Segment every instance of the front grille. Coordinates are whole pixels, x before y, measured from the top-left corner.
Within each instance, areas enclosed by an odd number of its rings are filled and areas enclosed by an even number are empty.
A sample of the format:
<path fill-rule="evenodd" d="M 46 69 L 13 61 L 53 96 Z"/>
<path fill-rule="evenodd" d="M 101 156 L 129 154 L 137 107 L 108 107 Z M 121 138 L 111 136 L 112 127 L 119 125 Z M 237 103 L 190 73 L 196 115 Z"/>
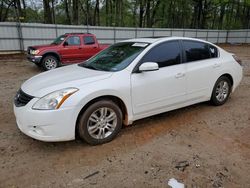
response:
<path fill-rule="evenodd" d="M 15 97 L 14 102 L 17 107 L 25 106 L 29 101 L 30 103 L 30 99 L 31 101 L 34 97 L 29 95 L 25 93 L 20 89 L 17 93 Z"/>

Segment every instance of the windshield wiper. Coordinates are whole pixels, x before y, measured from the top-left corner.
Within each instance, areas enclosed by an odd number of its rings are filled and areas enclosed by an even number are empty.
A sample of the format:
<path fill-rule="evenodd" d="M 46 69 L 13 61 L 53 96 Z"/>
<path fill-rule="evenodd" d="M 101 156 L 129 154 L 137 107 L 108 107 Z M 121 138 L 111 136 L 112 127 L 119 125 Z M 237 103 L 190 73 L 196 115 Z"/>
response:
<path fill-rule="evenodd" d="M 85 63 L 83 64 L 79 64 L 79 66 L 81 66 L 85 68 L 88 68 L 94 70 L 101 70 L 99 69 L 98 69 L 95 67 L 91 65 L 86 65 Z"/>

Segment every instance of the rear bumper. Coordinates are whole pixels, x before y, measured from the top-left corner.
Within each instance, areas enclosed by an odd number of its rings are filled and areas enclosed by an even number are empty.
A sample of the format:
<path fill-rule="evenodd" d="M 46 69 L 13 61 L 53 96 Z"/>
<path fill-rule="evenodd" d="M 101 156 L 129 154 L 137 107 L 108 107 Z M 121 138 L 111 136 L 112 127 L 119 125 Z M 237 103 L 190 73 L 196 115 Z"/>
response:
<path fill-rule="evenodd" d="M 41 62 L 42 56 L 36 56 L 28 54 L 27 56 L 27 60 L 33 63 L 39 64 Z"/>
<path fill-rule="evenodd" d="M 232 91 L 233 93 L 238 86 L 239 86 L 241 81 L 242 81 L 243 75 L 243 68 L 244 67 L 237 65 L 237 71 L 235 71 L 235 73 L 233 75 L 233 83 L 234 81 Z"/>

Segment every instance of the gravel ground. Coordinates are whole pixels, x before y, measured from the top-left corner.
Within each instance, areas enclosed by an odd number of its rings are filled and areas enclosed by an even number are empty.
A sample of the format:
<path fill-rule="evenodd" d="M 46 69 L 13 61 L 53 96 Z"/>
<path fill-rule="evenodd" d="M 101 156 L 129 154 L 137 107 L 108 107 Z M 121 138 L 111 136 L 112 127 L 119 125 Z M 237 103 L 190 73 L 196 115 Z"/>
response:
<path fill-rule="evenodd" d="M 250 46 L 223 46 L 228 50 L 235 53 L 243 60 L 244 68 L 244 79 L 225 105 L 217 107 L 212 106 L 207 103 L 203 103 L 137 121 L 131 126 L 124 128 L 116 139 L 108 144 L 97 146 L 90 146 L 78 140 L 69 142 L 53 143 L 46 143 L 34 140 L 24 135 L 17 129 L 12 107 L 13 98 L 21 83 L 32 76 L 41 72 L 38 68 L 25 60 L 21 55 L 0 56 L 0 82 L 1 86 L 0 99 L 0 187 L 132 187 L 168 187 L 167 182 L 170 178 L 174 178 L 183 183 L 188 187 L 250 187 L 250 102 Z"/>

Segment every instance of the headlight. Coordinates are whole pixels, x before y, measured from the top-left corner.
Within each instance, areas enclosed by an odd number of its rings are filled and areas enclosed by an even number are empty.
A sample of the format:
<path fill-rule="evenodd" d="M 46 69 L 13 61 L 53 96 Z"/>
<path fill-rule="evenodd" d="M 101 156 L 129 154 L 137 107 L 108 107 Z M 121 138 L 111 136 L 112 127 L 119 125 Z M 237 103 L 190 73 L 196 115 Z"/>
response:
<path fill-rule="evenodd" d="M 78 89 L 76 88 L 65 88 L 51 93 L 46 95 L 38 100 L 33 106 L 32 108 L 34 109 L 41 110 L 52 110 L 60 108 L 60 107 L 68 97 L 69 97 L 74 93 L 78 91 Z"/>
<path fill-rule="evenodd" d="M 35 55 L 39 53 L 39 50 L 30 50 L 30 54 Z"/>

